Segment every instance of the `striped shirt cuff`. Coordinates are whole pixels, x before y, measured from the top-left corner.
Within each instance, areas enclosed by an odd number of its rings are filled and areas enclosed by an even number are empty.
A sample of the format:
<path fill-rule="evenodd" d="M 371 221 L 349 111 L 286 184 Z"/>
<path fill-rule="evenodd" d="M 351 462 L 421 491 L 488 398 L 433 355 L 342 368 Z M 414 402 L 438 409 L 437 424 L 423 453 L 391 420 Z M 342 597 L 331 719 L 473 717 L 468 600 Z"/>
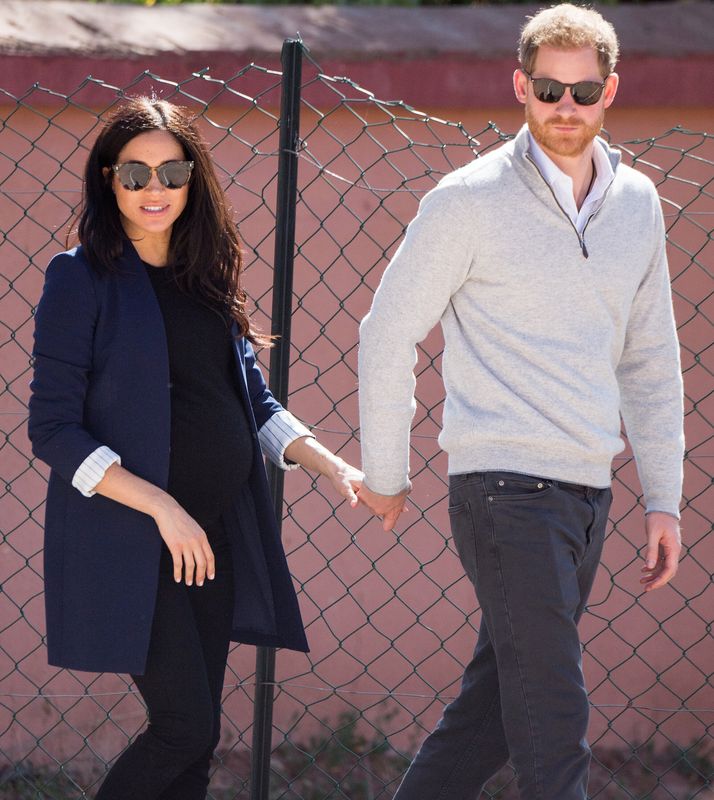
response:
<path fill-rule="evenodd" d="M 95 487 L 103 478 L 107 469 L 114 463 L 121 463 L 121 457 L 107 446 L 101 446 L 91 453 L 80 465 L 73 476 L 72 483 L 73 487 L 79 490 L 83 496 L 90 497 L 96 494 Z"/>
<path fill-rule="evenodd" d="M 290 470 L 295 469 L 300 465 L 290 462 L 285 462 L 284 453 L 289 444 L 299 438 L 306 436 L 314 438 L 314 434 L 288 411 L 283 409 L 270 417 L 258 431 L 259 440 L 263 453 L 274 463 L 283 470 Z"/>

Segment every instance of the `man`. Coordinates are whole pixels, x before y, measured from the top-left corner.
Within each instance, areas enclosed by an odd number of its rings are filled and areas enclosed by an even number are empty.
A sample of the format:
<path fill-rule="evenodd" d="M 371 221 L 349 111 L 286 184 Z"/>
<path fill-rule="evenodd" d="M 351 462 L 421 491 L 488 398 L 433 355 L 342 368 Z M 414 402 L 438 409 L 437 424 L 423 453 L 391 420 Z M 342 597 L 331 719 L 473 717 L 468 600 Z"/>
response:
<path fill-rule="evenodd" d="M 564 4 L 539 12 L 522 29 L 514 89 L 527 123 L 511 142 L 447 176 L 426 197 L 385 274 L 360 332 L 360 404 L 365 482 L 358 497 L 392 530 L 411 487 L 408 478 L 409 425 L 414 412 L 415 345 L 440 321 L 445 337 L 443 368 L 446 397 L 440 443 L 449 456 L 451 528 L 456 547 L 484 613 L 474 657 L 466 669 L 460 693 L 420 749 L 397 794 L 397 800 L 474 800 L 490 777 L 511 758 L 523 800 L 584 800 L 590 752 L 585 739 L 589 712 L 576 625 L 584 609 L 600 557 L 610 502 L 611 459 L 621 449 L 620 413 L 635 454 L 646 505 L 647 542 L 642 581 L 646 592 L 663 586 L 675 575 L 681 546 L 678 522 L 683 452 L 681 375 L 666 259 L 663 220 L 656 190 L 648 178 L 621 164 L 619 154 L 597 135 L 618 88 L 616 34 L 596 10 Z"/>

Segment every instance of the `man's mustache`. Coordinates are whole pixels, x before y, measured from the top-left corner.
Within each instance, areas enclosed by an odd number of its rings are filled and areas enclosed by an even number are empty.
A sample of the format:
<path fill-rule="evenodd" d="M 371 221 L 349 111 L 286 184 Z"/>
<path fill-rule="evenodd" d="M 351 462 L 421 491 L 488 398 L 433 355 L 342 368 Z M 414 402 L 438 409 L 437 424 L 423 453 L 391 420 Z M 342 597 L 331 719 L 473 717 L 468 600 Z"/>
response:
<path fill-rule="evenodd" d="M 566 119 L 559 117 L 554 117 L 547 121 L 548 124 L 565 126 L 574 127 L 582 127 L 585 123 L 581 120 L 577 118 L 570 119 Z"/>

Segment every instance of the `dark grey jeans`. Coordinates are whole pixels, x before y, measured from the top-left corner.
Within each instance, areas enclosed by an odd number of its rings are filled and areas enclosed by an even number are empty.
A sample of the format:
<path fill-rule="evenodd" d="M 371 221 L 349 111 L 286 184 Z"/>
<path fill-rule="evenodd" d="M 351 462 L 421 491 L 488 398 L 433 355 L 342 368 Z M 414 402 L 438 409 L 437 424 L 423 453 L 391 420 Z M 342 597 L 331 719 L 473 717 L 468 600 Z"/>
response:
<path fill-rule="evenodd" d="M 588 720 L 588 703 L 581 665 L 581 650 L 576 626 L 585 606 L 601 555 L 611 497 L 610 489 L 598 489 L 509 472 L 483 472 L 451 476 L 449 509 L 453 538 L 466 572 L 475 587 L 483 615 L 474 657 L 466 668 L 459 696 L 447 706 L 436 728 L 424 742 L 395 796 L 395 800 L 476 800 L 488 780 L 510 759 L 518 775 L 518 786 L 522 800 L 585 800 L 590 753 L 585 737 Z"/>

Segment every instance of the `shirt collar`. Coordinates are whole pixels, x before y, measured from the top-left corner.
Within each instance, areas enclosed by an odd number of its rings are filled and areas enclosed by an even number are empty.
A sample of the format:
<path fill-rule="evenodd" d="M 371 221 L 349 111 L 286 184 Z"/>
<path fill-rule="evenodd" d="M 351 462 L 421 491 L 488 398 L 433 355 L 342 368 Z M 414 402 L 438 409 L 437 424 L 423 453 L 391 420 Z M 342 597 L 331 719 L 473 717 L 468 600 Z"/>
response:
<path fill-rule="evenodd" d="M 553 188 L 562 187 L 563 193 L 573 197 L 573 183 L 571 178 L 558 167 L 540 146 L 528 129 L 528 148 L 539 170 L 548 184 Z M 597 136 L 594 141 L 593 152 L 593 159 L 596 175 L 595 180 L 589 192 L 585 202 L 595 202 L 602 197 L 614 178 L 615 174 L 611 160 L 608 156 L 606 142 Z"/>
<path fill-rule="evenodd" d="M 615 173 L 610 159 L 606 151 L 607 145 L 599 136 L 595 138 L 593 150 L 593 160 L 596 173 L 596 178 L 589 194 L 595 199 L 599 199 L 605 192 L 615 177 Z"/>

